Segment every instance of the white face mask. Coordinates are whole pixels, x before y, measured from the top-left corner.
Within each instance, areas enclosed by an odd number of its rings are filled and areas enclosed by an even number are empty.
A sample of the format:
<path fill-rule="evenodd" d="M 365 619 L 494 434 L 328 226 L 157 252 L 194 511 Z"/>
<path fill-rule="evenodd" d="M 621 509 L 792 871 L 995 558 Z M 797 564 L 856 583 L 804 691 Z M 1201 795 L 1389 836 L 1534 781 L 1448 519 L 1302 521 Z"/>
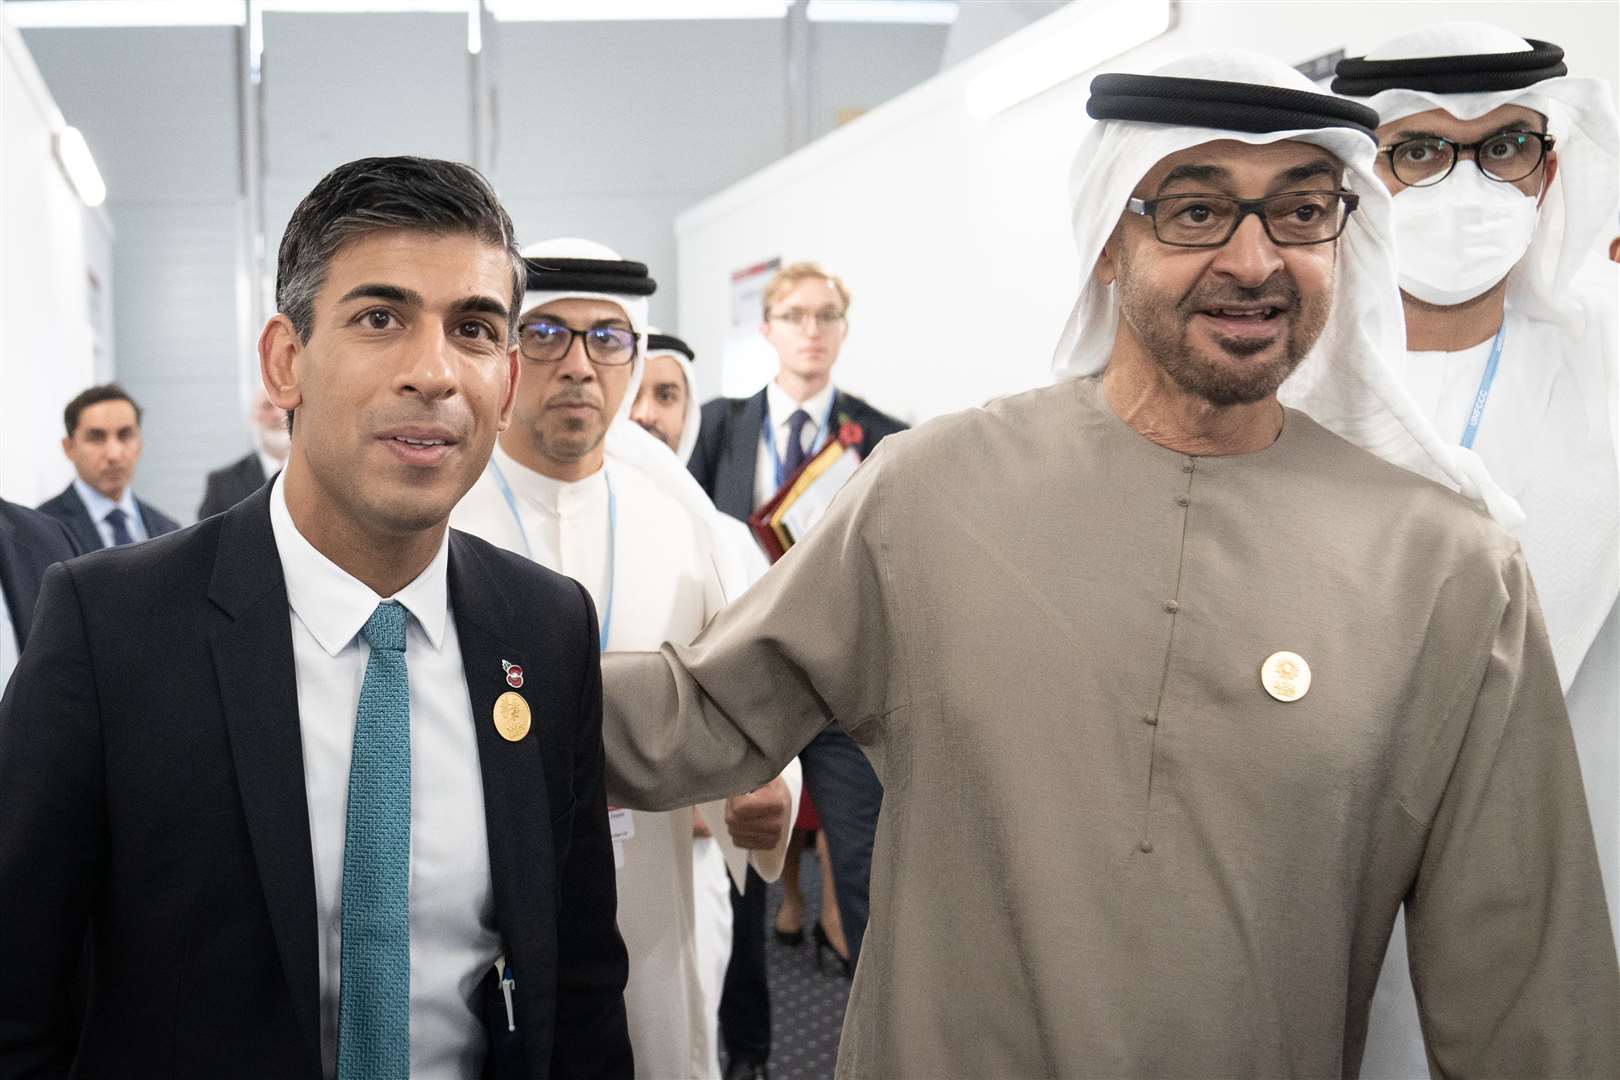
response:
<path fill-rule="evenodd" d="M 1397 242 L 1399 283 L 1403 291 L 1431 305 L 1452 306 L 1477 297 L 1501 281 L 1528 250 L 1537 225 L 1538 203 L 1511 184 L 1486 179 L 1472 161 L 1458 161 L 1452 174 L 1437 185 L 1404 189 L 1392 198 L 1392 224 Z"/>

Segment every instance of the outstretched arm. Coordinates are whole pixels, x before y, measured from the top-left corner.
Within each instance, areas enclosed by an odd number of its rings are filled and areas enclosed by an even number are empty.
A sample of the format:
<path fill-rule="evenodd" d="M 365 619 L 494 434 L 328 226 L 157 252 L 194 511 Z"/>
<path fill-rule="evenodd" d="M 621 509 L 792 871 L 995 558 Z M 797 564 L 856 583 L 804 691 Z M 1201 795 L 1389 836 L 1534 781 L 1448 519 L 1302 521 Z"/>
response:
<path fill-rule="evenodd" d="M 881 451 L 860 468 L 811 537 L 794 547 L 764 578 L 717 616 L 692 646 L 666 646 L 658 653 L 604 655 L 604 725 L 609 799 L 615 803 L 652 811 L 693 805 L 764 785 L 834 718 L 872 753 L 878 750 L 880 721 L 910 695 L 904 656 L 895 626 L 889 561 L 890 523 L 880 500 L 886 456 Z"/>

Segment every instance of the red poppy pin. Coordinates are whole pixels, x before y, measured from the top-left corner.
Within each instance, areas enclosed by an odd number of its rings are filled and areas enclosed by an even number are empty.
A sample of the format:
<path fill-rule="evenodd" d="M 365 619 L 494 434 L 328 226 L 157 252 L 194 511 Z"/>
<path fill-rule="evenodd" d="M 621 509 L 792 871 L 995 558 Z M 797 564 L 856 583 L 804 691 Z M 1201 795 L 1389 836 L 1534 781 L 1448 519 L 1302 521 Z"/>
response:
<path fill-rule="evenodd" d="M 501 661 L 508 685 L 515 689 L 521 688 L 524 683 L 523 668 L 504 659 Z"/>
<path fill-rule="evenodd" d="M 860 445 L 864 440 L 864 433 L 860 424 L 852 420 L 846 415 L 841 415 L 837 439 L 840 444 L 847 447 Z"/>

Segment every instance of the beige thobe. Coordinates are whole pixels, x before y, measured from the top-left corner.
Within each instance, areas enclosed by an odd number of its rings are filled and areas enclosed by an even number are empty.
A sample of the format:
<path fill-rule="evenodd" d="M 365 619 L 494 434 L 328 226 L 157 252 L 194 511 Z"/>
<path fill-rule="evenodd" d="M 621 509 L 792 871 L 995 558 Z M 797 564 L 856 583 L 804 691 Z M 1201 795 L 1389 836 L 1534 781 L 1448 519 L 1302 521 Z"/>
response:
<path fill-rule="evenodd" d="M 872 917 L 846 1016 L 838 1070 L 842 1077 L 1355 1075 L 1370 999 L 1395 913 L 1404 900 L 1431 1052 L 1448 1074 L 1620 1075 L 1620 983 L 1569 725 L 1524 559 L 1511 539 L 1451 492 L 1361 452 L 1292 410 L 1275 444 L 1252 455 L 1192 459 L 1143 440 L 1108 409 L 1095 379 L 1022 394 L 884 441 L 815 532 L 689 647 L 604 658 L 609 797 L 632 805 L 679 806 L 765 780 L 834 716 L 867 751 L 886 790 L 872 865 Z M 1308 694 L 1287 704 L 1262 689 L 1261 664 L 1279 649 L 1302 654 L 1314 674 Z"/>

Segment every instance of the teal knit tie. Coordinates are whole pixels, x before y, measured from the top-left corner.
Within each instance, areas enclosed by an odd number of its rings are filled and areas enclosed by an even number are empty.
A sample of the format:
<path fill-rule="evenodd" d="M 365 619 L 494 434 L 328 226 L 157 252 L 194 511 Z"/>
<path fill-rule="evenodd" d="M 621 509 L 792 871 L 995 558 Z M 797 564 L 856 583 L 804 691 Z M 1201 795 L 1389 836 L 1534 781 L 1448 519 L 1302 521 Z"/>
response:
<path fill-rule="evenodd" d="M 381 602 L 360 633 L 371 647 L 360 696 L 349 780 L 341 906 L 341 970 L 337 1075 L 340 1080 L 408 1080 L 410 1069 L 410 998 L 409 871 L 411 784 L 409 692 L 404 652 L 407 612 L 396 601 Z"/>

